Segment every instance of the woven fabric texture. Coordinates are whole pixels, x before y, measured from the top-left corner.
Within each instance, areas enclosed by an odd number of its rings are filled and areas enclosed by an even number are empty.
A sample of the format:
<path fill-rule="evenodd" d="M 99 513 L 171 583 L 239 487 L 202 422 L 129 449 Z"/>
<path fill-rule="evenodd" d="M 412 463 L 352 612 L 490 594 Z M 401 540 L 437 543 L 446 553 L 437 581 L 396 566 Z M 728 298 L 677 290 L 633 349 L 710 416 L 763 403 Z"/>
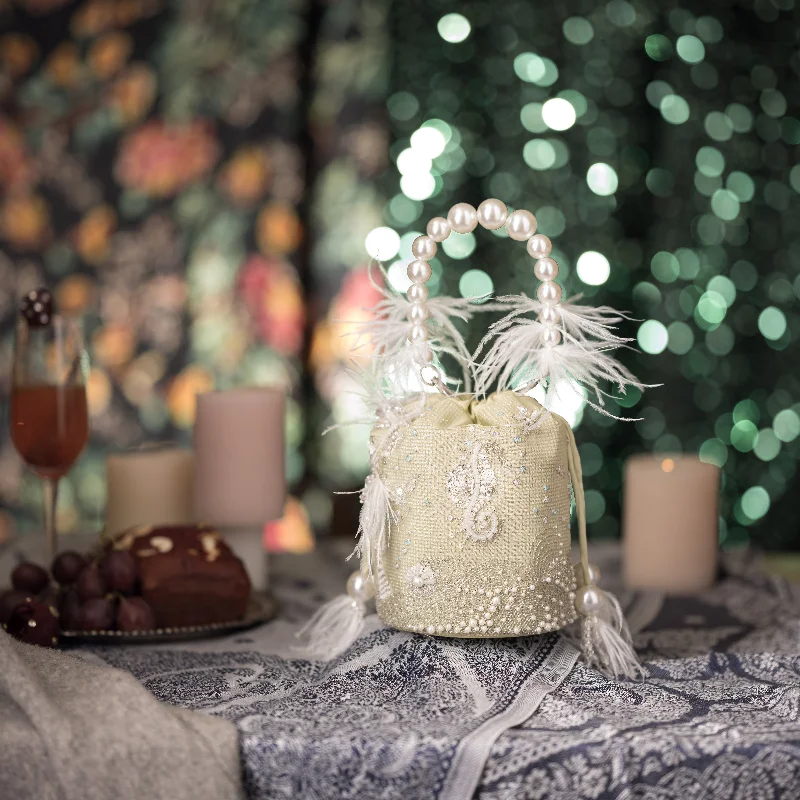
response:
<path fill-rule="evenodd" d="M 387 548 L 381 559 L 388 589 L 377 601 L 377 613 L 386 624 L 399 629 L 439 635 L 476 638 L 518 636 L 560 629 L 575 619 L 573 571 L 570 556 L 570 488 L 567 423 L 532 399 L 501 391 L 477 402 L 474 398 L 432 395 L 428 409 L 411 425 L 389 432 L 378 427 L 372 432 L 378 473 L 390 492 L 394 514 Z"/>

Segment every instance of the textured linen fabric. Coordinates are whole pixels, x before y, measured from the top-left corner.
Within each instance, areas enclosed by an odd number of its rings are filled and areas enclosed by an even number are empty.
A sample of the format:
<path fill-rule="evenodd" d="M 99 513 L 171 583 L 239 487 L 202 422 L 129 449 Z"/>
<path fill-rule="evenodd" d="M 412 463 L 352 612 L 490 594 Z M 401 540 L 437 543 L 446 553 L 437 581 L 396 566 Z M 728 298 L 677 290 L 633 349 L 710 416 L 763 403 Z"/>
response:
<path fill-rule="evenodd" d="M 567 451 L 569 444 L 567 423 L 532 399 L 501 391 L 484 400 L 431 395 L 428 409 L 410 425 L 389 431 L 376 427 L 373 436 L 379 475 L 389 492 L 393 511 L 391 529 L 379 574 L 377 612 L 384 622 L 397 629 L 463 637 L 502 637 L 540 633 L 560 629 L 575 619 L 574 578 L 570 552 L 570 480 Z M 387 590 L 380 592 L 385 575 Z"/>
<path fill-rule="evenodd" d="M 160 703 L 129 674 L 61 652 L 20 643 L 0 629 L 0 797 L 10 800 L 217 800 L 236 800 L 243 796 L 237 731 L 229 722 Z"/>

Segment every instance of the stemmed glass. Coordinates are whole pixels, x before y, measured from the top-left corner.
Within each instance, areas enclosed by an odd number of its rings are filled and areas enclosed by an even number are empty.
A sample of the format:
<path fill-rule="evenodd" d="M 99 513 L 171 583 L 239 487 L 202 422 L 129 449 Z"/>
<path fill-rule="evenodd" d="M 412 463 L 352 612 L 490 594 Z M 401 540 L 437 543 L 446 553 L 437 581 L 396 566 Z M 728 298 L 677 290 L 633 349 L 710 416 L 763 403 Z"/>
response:
<path fill-rule="evenodd" d="M 11 438 L 20 456 L 43 480 L 44 508 L 47 548 L 51 564 L 57 550 L 56 517 L 58 482 L 70 469 L 85 445 L 88 435 L 88 419 L 85 383 L 85 354 L 80 320 L 47 313 L 18 318 L 13 362 L 10 413 Z M 36 292 L 32 292 L 23 303 L 23 308 L 42 307 Z M 49 292 L 43 294 L 49 303 Z"/>

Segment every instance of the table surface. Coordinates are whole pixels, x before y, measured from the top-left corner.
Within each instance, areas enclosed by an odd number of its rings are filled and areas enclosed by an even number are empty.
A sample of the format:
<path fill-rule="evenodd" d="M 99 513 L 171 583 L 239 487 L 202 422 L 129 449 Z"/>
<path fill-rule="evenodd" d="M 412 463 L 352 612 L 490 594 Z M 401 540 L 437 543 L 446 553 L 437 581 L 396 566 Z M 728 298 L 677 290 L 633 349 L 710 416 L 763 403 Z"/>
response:
<path fill-rule="evenodd" d="M 246 788 L 251 798 L 479 798 L 486 800 L 518 798 L 757 798 L 800 797 L 800 590 L 782 579 L 754 568 L 749 557 L 727 558 L 724 576 L 713 588 L 695 597 L 664 597 L 653 594 L 621 594 L 648 677 L 641 682 L 611 680 L 575 661 L 575 652 L 557 635 L 511 640 L 445 640 L 384 629 L 373 615 L 357 644 L 330 665 L 306 660 L 297 652 L 293 633 L 319 603 L 339 592 L 348 571 L 337 554 L 325 551 L 309 556 L 279 556 L 273 559 L 274 589 L 284 607 L 280 619 L 246 634 L 176 646 L 93 648 L 93 652 L 111 664 L 129 670 L 162 701 L 230 719 L 239 727 Z M 605 575 L 614 575 L 615 549 L 594 549 Z"/>

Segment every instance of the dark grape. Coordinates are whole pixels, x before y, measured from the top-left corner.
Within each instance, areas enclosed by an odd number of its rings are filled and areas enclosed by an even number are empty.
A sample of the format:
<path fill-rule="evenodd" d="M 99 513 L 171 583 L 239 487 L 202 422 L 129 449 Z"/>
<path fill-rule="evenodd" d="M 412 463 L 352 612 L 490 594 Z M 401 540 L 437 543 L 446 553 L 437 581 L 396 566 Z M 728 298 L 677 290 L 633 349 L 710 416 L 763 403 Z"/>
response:
<path fill-rule="evenodd" d="M 49 324 L 53 315 L 53 300 L 51 292 L 42 286 L 40 288 L 29 292 L 23 299 L 20 305 L 20 313 L 26 320 L 30 327 L 43 327 Z"/>
<path fill-rule="evenodd" d="M 128 594 L 134 592 L 138 576 L 138 567 L 136 559 L 130 552 L 112 550 L 105 555 L 100 563 L 100 572 L 110 590 Z"/>
<path fill-rule="evenodd" d="M 5 592 L 0 596 L 0 624 L 6 625 L 16 607 L 30 599 L 29 595 L 18 590 L 13 589 Z"/>
<path fill-rule="evenodd" d="M 74 587 L 70 587 L 62 592 L 59 603 L 60 618 L 62 630 L 80 630 L 78 618 L 81 606 L 80 600 Z"/>
<path fill-rule="evenodd" d="M 122 631 L 146 631 L 155 629 L 156 625 L 154 612 L 148 603 L 140 597 L 123 597 L 120 601 L 116 614 L 117 628 Z"/>
<path fill-rule="evenodd" d="M 115 615 L 114 604 L 111 600 L 103 597 L 89 599 L 82 604 L 78 613 L 77 621 L 79 629 L 87 631 L 94 630 L 109 630 L 113 628 Z"/>
<path fill-rule="evenodd" d="M 9 633 L 24 642 L 41 646 L 54 647 L 57 643 L 60 630 L 58 612 L 54 606 L 28 599 L 16 607 L 7 624 L 7 629 Z"/>
<path fill-rule="evenodd" d="M 80 574 L 87 564 L 86 560 L 80 553 L 73 551 L 64 551 L 56 556 L 52 565 L 52 574 L 56 581 L 61 585 L 70 585 L 76 582 Z"/>
<path fill-rule="evenodd" d="M 94 565 L 89 565 L 80 574 L 76 583 L 77 592 L 81 601 L 87 601 L 90 599 L 103 597 L 107 591 L 107 586 L 104 579 Z"/>
<path fill-rule="evenodd" d="M 47 571 L 42 567 L 31 562 L 22 562 L 15 567 L 11 574 L 12 588 L 35 595 L 42 591 L 47 585 L 49 581 L 49 577 Z"/>

